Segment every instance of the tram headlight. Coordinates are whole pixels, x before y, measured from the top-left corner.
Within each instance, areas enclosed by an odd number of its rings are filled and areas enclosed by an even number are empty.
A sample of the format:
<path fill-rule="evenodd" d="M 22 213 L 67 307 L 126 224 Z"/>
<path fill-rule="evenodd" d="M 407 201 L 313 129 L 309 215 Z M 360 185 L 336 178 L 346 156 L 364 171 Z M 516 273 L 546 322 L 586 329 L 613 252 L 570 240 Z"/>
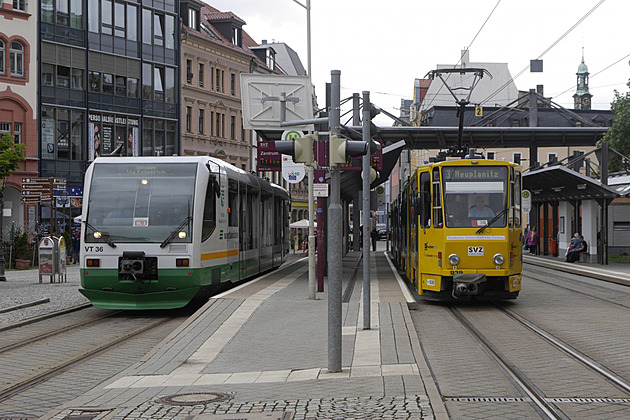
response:
<path fill-rule="evenodd" d="M 501 254 L 495 254 L 493 258 L 494 263 L 498 266 L 502 265 L 505 261 L 505 257 Z"/>
<path fill-rule="evenodd" d="M 456 254 L 451 254 L 450 256 L 449 254 L 448 260 L 449 264 L 455 266 L 459 264 L 460 260 L 459 256 Z"/>
<path fill-rule="evenodd" d="M 93 235 L 95 239 L 99 239 L 103 236 L 102 235 L 100 231 L 95 231 L 93 234 Z"/>
<path fill-rule="evenodd" d="M 181 239 L 185 239 L 187 237 L 187 233 L 185 231 L 181 231 L 178 233 L 178 237 Z"/>

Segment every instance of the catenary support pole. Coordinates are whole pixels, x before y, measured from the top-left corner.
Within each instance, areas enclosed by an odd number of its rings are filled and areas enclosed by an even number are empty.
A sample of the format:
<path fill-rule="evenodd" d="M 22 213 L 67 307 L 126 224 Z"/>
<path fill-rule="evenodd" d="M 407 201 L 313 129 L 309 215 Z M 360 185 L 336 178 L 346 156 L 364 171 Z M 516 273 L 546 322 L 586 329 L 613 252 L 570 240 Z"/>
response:
<path fill-rule="evenodd" d="M 370 273 L 369 269 L 370 263 L 370 248 L 371 244 L 370 229 L 370 152 L 362 157 L 362 171 L 363 177 L 362 181 L 363 213 L 363 329 L 370 329 L 371 323 L 370 315 L 371 311 L 371 306 Z M 370 143 L 370 124 L 371 120 L 370 111 L 370 95 L 368 91 L 363 91 L 363 109 L 362 140 Z"/>
<path fill-rule="evenodd" d="M 328 242 L 328 281 L 329 285 L 328 296 L 328 372 L 341 372 L 342 336 L 341 320 L 342 310 L 342 289 L 341 285 L 342 269 L 342 210 L 340 200 L 340 169 L 338 165 L 330 167 L 330 195 L 327 232 Z M 340 135 L 340 70 L 331 70 L 331 105 L 329 113 L 330 123 L 330 135 Z"/>

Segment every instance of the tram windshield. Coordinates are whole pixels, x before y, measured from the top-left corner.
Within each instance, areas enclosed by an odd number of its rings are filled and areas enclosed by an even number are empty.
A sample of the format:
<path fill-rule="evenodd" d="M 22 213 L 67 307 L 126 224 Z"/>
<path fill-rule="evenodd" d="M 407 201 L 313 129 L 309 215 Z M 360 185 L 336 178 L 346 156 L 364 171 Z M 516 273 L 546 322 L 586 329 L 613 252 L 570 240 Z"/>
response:
<path fill-rule="evenodd" d="M 507 222 L 506 214 L 508 183 L 508 168 L 501 166 L 462 166 L 452 167 L 442 168 L 442 177 L 444 188 L 444 207 L 447 227 L 480 227 L 487 226 L 491 221 L 493 227 L 505 227 Z M 499 216 L 493 221 L 498 214 Z"/>
<path fill-rule="evenodd" d="M 189 219 L 192 215 L 197 165 L 193 163 L 127 163 L 113 164 L 96 162 L 93 171 L 89 196 L 85 241 L 90 242 L 124 243 L 133 242 L 152 242 L 163 243 L 168 238 L 168 243 L 190 243 L 192 236 L 192 224 Z"/>

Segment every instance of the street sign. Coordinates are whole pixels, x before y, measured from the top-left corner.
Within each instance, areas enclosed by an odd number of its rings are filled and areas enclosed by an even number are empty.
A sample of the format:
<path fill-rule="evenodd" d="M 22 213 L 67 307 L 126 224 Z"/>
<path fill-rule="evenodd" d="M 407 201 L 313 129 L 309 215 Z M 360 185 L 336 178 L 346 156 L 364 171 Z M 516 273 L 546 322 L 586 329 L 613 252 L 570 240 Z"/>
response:
<path fill-rule="evenodd" d="M 271 141 L 259 141 L 257 147 L 258 158 L 257 161 L 258 171 L 282 171 L 282 155 L 276 151 L 275 146 L 275 142 Z"/>
<path fill-rule="evenodd" d="M 328 191 L 328 186 L 330 186 L 326 183 L 314 183 L 313 186 L 313 193 L 314 197 L 328 197 L 329 195 Z"/>
<path fill-rule="evenodd" d="M 40 200 L 40 196 L 38 195 L 36 196 L 23 196 L 21 199 L 22 202 L 25 203 L 39 202 Z"/>
<path fill-rule="evenodd" d="M 50 186 L 43 185 L 37 184 L 22 184 L 22 189 L 26 191 L 36 191 L 49 192 L 50 190 Z"/>

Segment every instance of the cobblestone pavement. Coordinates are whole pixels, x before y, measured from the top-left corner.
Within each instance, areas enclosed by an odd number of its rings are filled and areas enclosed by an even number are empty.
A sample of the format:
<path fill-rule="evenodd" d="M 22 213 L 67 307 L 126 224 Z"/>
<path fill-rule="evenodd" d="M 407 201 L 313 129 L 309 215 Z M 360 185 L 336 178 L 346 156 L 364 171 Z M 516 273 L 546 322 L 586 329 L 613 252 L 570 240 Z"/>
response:
<path fill-rule="evenodd" d="M 7 312 L 0 313 L 0 328 L 5 327 L 24 320 L 87 303 L 89 301 L 78 291 L 80 284 L 79 265 L 70 265 L 67 269 L 66 282 L 60 282 L 51 283 L 48 276 L 44 276 L 41 283 L 39 283 L 38 269 L 22 270 L 7 270 L 5 274 L 7 282 L 0 282 L 0 310 L 6 309 L 49 298 L 50 302 Z"/>
<path fill-rule="evenodd" d="M 181 407 L 157 404 L 153 401 L 143 404 L 138 407 L 120 410 L 109 410 L 99 413 L 93 420 L 109 419 L 114 420 L 178 419 L 185 419 L 191 416 L 202 416 L 208 420 L 231 414 L 239 414 L 238 418 L 245 420 L 251 418 L 247 415 L 264 414 L 268 415 L 277 414 L 279 419 L 282 413 L 288 413 L 295 420 L 305 420 L 344 419 L 348 420 L 373 419 L 403 419 L 416 420 L 433 418 L 428 399 L 424 396 L 410 397 L 383 397 L 379 398 L 369 397 L 286 400 L 263 401 L 240 403 L 226 403 L 192 407 Z M 69 419 L 80 416 L 95 415 L 94 411 L 66 410 L 53 418 L 58 419 Z"/>

